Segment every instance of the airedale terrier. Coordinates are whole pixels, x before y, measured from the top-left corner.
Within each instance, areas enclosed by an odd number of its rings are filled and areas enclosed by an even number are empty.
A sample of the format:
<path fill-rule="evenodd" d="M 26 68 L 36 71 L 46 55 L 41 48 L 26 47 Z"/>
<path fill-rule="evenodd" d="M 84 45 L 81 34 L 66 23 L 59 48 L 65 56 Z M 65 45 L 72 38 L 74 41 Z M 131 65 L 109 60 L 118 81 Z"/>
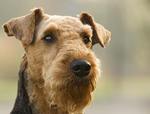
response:
<path fill-rule="evenodd" d="M 99 66 L 99 62 L 92 50 L 93 44 L 99 43 L 103 48 L 110 41 L 111 33 L 102 26 L 94 21 L 91 15 L 87 13 L 81 13 L 78 17 L 50 15 L 44 13 L 44 12 L 41 8 L 37 8 L 32 10 L 30 14 L 20 17 L 12 19 L 3 25 L 4 29 L 8 36 L 14 36 L 20 40 L 25 50 L 25 55 L 24 55 L 19 74 L 18 93 L 14 107 L 11 114 L 82 114 L 85 107 L 90 103 L 91 99 L 91 95 L 96 86 L 96 82 L 97 78 L 100 74 Z"/>

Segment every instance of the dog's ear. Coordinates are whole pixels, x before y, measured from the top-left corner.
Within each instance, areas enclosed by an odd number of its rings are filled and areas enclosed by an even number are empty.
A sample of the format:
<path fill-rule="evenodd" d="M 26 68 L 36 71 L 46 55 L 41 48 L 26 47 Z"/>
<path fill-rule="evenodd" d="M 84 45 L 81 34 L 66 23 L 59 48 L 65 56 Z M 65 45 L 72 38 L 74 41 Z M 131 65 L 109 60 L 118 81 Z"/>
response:
<path fill-rule="evenodd" d="M 43 16 L 43 10 L 40 8 L 35 8 L 37 9 L 33 9 L 30 14 L 20 17 L 16 18 L 14 18 L 10 20 L 6 23 L 3 26 L 4 30 L 7 34 L 9 36 L 14 36 L 18 39 L 21 40 L 22 44 L 25 46 L 29 45 L 33 40 L 35 29 L 36 25 L 39 23 Z"/>
<path fill-rule="evenodd" d="M 111 32 L 106 29 L 101 25 L 95 22 L 91 15 L 90 15 L 87 13 L 81 13 L 80 15 L 80 19 L 83 24 L 87 24 L 90 25 L 93 31 L 92 42 L 93 45 L 97 43 L 98 43 L 103 47 L 105 47 L 108 42 L 110 41 L 111 37 Z"/>

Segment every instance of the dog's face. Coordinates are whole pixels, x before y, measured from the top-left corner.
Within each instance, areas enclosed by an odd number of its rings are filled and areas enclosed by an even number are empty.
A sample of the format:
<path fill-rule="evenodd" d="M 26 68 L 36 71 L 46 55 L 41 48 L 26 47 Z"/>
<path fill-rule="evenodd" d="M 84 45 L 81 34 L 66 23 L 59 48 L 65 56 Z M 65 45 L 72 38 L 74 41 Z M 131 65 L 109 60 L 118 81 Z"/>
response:
<path fill-rule="evenodd" d="M 18 39 L 20 39 L 25 49 L 28 61 L 31 78 L 37 80 L 42 78 L 44 81 L 45 92 L 48 94 L 47 100 L 48 100 L 50 104 L 56 104 L 60 107 L 64 107 L 64 110 L 69 110 L 70 112 L 83 109 L 89 102 L 91 99 L 91 93 L 95 88 L 96 78 L 99 74 L 99 63 L 97 59 L 92 51 L 93 44 L 99 43 L 103 48 L 109 42 L 110 38 L 110 32 L 102 26 L 95 22 L 91 16 L 86 13 L 81 13 L 80 17 L 58 16 L 51 16 L 46 14 L 40 9 L 35 9 L 32 13 L 23 17 L 17 18 L 10 21 L 4 25 L 5 32 L 10 36 L 14 36 Z"/>

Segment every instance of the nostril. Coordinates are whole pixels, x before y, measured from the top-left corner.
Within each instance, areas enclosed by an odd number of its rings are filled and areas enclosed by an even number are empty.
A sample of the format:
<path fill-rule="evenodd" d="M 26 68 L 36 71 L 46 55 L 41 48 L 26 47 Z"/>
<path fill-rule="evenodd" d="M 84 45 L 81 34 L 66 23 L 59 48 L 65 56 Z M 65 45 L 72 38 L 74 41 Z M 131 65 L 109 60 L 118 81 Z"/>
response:
<path fill-rule="evenodd" d="M 88 61 L 84 60 L 76 60 L 72 62 L 71 65 L 72 72 L 76 75 L 81 77 L 86 76 L 89 74 L 91 67 L 90 63 Z"/>
<path fill-rule="evenodd" d="M 71 68 L 76 72 L 79 72 L 81 68 L 80 69 L 80 65 L 75 65 Z"/>

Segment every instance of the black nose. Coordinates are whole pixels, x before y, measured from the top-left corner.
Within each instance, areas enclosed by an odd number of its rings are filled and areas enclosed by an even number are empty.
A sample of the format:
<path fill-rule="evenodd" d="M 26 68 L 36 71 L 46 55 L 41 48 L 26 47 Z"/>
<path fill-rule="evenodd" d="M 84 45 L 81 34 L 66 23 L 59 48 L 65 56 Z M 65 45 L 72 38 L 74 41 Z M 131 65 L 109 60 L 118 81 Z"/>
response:
<path fill-rule="evenodd" d="M 72 62 L 71 65 L 72 72 L 77 76 L 82 77 L 87 76 L 89 74 L 91 67 L 91 65 L 88 61 L 84 60 L 76 60 Z"/>

